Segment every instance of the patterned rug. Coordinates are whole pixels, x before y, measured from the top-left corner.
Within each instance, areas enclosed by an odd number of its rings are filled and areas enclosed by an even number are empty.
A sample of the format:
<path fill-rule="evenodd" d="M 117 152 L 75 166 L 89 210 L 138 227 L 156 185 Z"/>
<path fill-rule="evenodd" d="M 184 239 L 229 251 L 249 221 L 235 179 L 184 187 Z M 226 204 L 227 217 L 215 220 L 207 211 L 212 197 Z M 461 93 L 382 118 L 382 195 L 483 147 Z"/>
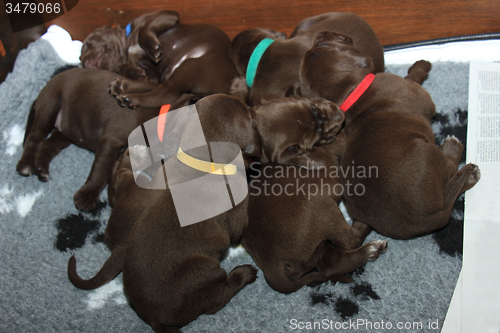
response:
<path fill-rule="evenodd" d="M 0 332 L 152 332 L 151 328 L 140 319 L 127 302 L 123 293 L 121 275 L 110 283 L 93 291 L 82 291 L 73 287 L 66 276 L 67 263 L 72 253 L 77 255 L 79 274 L 84 277 L 94 276 L 110 253 L 103 241 L 103 234 L 110 211 L 105 190 L 97 207 L 89 213 L 78 212 L 71 198 L 87 178 L 94 154 L 72 145 L 54 159 L 51 165 L 51 179 L 43 184 L 34 176 L 26 178 L 17 174 L 15 167 L 21 155 L 25 123 L 32 103 L 55 69 L 64 64 L 46 41 L 38 40 L 20 53 L 13 72 L 0 87 L 0 151 L 3 157 L 0 161 L 0 264 Z M 203 315 L 184 328 L 184 332 L 377 332 L 401 331 L 440 332 L 462 264 L 463 209 L 464 203 L 462 195 L 457 201 L 449 225 L 438 232 L 409 241 L 388 240 L 389 250 L 378 259 L 351 274 L 354 282 L 347 284 L 327 283 L 305 287 L 290 295 L 279 294 L 268 286 L 260 270 L 256 282 L 246 287 L 225 307 L 215 315 Z M 468 63 L 435 63 L 428 79 L 423 85 L 435 101 L 438 114 L 432 124 L 438 145 L 451 133 L 465 144 L 467 119 Z M 251 257 L 240 248 L 232 251 L 221 264 L 228 271 L 237 265 L 253 263 Z M 387 66 L 387 71 L 404 77 L 409 65 Z M 367 240 L 386 239 L 372 231 Z"/>

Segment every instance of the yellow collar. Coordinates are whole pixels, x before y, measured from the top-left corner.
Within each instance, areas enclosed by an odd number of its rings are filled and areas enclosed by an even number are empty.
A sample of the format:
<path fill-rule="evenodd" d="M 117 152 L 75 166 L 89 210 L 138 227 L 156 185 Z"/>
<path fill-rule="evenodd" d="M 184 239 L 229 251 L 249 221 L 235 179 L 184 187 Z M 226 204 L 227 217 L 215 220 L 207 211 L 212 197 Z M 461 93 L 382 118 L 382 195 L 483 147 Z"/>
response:
<path fill-rule="evenodd" d="M 184 153 L 180 147 L 179 148 L 177 155 L 178 160 L 184 164 L 194 169 L 204 172 L 217 175 L 234 175 L 237 171 L 236 165 L 230 164 L 213 163 L 197 159 Z"/>

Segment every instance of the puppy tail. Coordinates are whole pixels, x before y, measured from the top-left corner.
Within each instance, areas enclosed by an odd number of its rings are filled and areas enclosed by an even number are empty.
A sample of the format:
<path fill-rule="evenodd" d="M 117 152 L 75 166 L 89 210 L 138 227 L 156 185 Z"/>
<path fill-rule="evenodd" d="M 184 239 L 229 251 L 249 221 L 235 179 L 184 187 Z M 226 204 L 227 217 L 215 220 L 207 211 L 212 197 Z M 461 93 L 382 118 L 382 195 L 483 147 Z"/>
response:
<path fill-rule="evenodd" d="M 76 287 L 80 289 L 87 290 L 95 289 L 102 286 L 115 278 L 119 274 L 123 267 L 123 263 L 125 248 L 123 247 L 119 247 L 112 250 L 110 257 L 106 261 L 98 273 L 93 277 L 87 280 L 83 279 L 77 274 L 76 267 L 76 260 L 74 255 L 69 259 L 68 266 L 68 276 L 71 283 Z"/>

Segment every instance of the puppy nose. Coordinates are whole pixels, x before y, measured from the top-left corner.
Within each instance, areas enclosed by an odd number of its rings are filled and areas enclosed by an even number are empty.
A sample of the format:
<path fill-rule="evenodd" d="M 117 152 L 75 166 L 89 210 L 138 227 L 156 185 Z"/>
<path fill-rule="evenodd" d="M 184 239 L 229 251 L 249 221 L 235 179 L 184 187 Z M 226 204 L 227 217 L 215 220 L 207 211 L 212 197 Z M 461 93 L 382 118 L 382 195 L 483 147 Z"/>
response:
<path fill-rule="evenodd" d="M 83 64 L 83 67 L 88 68 L 96 68 L 96 67 L 90 60 L 86 59 Z"/>

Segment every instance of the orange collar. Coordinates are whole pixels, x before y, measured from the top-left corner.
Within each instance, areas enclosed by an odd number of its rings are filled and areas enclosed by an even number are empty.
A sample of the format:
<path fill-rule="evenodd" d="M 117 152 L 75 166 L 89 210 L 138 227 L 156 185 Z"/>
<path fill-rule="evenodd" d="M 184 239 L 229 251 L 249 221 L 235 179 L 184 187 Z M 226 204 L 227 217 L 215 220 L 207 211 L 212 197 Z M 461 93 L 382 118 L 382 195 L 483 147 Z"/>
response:
<path fill-rule="evenodd" d="M 166 104 L 161 107 L 157 122 L 157 131 L 160 142 L 162 142 L 165 128 L 166 120 L 166 114 L 169 110 L 171 106 L 170 104 Z"/>

